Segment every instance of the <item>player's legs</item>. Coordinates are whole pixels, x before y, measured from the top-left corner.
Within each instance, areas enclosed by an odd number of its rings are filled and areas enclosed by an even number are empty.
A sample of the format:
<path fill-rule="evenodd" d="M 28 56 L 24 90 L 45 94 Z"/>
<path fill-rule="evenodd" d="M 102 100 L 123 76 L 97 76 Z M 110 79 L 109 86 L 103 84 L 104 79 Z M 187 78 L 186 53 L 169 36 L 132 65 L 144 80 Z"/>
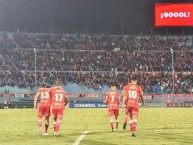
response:
<path fill-rule="evenodd" d="M 132 136 L 135 137 L 135 135 L 137 124 L 137 116 L 135 115 L 133 115 L 132 122 L 133 120 L 131 128 Z"/>
<path fill-rule="evenodd" d="M 130 128 L 131 131 L 131 126 L 133 121 L 132 120 L 131 116 L 129 115 L 125 115 L 123 127 L 124 131 L 125 130 L 127 126 L 128 121 L 129 122 Z"/>
<path fill-rule="evenodd" d="M 54 134 L 58 135 L 59 129 L 60 129 L 63 117 L 63 108 L 59 109 L 58 109 L 57 113 L 57 117 L 56 124 L 57 122 L 56 129 L 55 131 L 57 132 Z"/>
<path fill-rule="evenodd" d="M 52 112 L 53 120 L 53 124 L 54 134 L 56 132 L 57 124 L 57 112 L 56 108 L 52 108 Z"/>
<path fill-rule="evenodd" d="M 56 132 L 59 132 L 60 126 L 61 128 L 62 118 L 64 118 L 60 115 L 57 115 L 57 119 L 58 117 L 57 121 Z"/>
<path fill-rule="evenodd" d="M 114 113 L 116 125 L 116 130 L 118 130 L 119 122 L 118 115 L 119 117 L 119 109 L 114 109 Z"/>
<path fill-rule="evenodd" d="M 38 117 L 38 134 L 41 135 L 42 135 L 42 121 L 43 115 L 41 119 L 41 117 Z"/>
<path fill-rule="evenodd" d="M 137 124 L 138 111 L 138 107 L 133 107 L 132 112 L 132 126 L 131 128 L 132 136 L 136 137 L 135 136 L 135 135 Z"/>
<path fill-rule="evenodd" d="M 124 129 L 125 131 L 126 128 L 129 117 L 130 116 L 126 114 L 124 118 L 123 130 Z"/>
<path fill-rule="evenodd" d="M 114 131 L 114 127 L 113 122 L 114 122 L 113 118 L 114 114 L 114 110 L 112 109 L 108 109 L 109 122 L 111 127 L 112 131 Z"/>
<path fill-rule="evenodd" d="M 43 112 L 43 107 L 39 106 L 38 107 L 38 134 L 41 135 L 42 135 L 42 126 Z"/>
<path fill-rule="evenodd" d="M 131 108 L 129 106 L 126 110 L 126 114 L 124 118 L 123 130 L 124 129 L 125 130 L 127 126 L 127 125 L 128 120 L 131 128 L 132 117 L 131 119 Z"/>
<path fill-rule="evenodd" d="M 51 107 L 47 106 L 45 112 L 45 130 L 44 134 L 47 135 L 48 135 L 49 119 L 50 115 L 50 108 Z"/>
<path fill-rule="evenodd" d="M 51 116 L 46 116 L 45 119 L 45 130 L 44 134 L 47 135 L 48 135 L 49 122 L 49 117 Z"/>
<path fill-rule="evenodd" d="M 114 121 L 113 120 L 113 116 L 110 116 L 109 118 L 110 124 L 112 131 L 114 131 L 114 127 L 113 123 Z"/>
<path fill-rule="evenodd" d="M 38 119 L 38 128 L 42 128 L 42 122 L 43 114 L 41 117 L 39 114 Z"/>

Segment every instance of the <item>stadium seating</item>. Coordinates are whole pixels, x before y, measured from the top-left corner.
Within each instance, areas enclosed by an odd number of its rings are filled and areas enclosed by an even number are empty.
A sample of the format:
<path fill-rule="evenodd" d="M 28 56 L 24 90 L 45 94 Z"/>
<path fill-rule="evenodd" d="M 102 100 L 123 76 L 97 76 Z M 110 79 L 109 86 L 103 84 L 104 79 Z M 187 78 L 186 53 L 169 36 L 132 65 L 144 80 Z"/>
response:
<path fill-rule="evenodd" d="M 5 86 L 9 86 L 9 92 L 27 93 L 38 90 L 34 89 L 35 83 L 35 76 L 34 71 L 36 66 L 37 74 L 37 83 L 39 87 L 43 83 L 52 85 L 56 79 L 62 81 L 68 93 L 105 93 L 108 89 L 109 85 L 113 81 L 117 83 L 117 86 L 120 90 L 133 72 L 140 78 L 139 83 L 143 88 L 145 93 L 155 93 L 160 94 L 171 93 L 172 89 L 172 55 L 170 48 L 174 49 L 175 93 L 189 93 L 193 92 L 192 88 L 193 84 L 193 49 L 192 36 L 179 36 L 129 35 L 112 35 L 103 33 L 97 34 L 44 34 L 22 33 L 18 32 L 14 33 L 8 32 L 0 32 L 0 54 L 7 54 L 0 56 L 1 61 L 0 64 L 0 90 L 5 91 Z M 35 57 L 36 59 L 36 65 L 35 64 Z"/>
<path fill-rule="evenodd" d="M 0 87 L 0 92 L 3 93 L 7 93 L 5 92 L 10 93 L 16 93 L 25 94 L 29 94 L 30 93 L 28 89 L 26 88 L 18 88 L 17 86 L 11 87 L 13 86 L 3 86 L 5 87 Z"/>
<path fill-rule="evenodd" d="M 63 86 L 62 87 L 66 90 L 68 94 L 82 94 L 83 93 L 79 88 L 79 86 L 75 83 L 67 83 L 67 85 Z"/>

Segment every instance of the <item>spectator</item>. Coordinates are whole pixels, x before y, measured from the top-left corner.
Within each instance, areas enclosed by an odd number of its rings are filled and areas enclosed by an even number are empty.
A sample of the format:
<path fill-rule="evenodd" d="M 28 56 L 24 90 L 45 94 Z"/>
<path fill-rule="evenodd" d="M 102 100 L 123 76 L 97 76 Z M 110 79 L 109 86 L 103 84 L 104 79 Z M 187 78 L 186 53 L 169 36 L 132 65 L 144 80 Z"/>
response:
<path fill-rule="evenodd" d="M 175 93 L 188 93 L 192 92 L 193 78 L 192 72 L 193 68 L 192 37 L 188 36 L 129 36 L 111 35 L 107 33 L 93 34 L 78 34 L 74 35 L 56 34 L 33 34 L 16 32 L 18 33 L 1 33 L 0 36 L 0 87 L 8 86 L 33 89 L 35 82 L 34 83 L 35 53 L 32 48 L 37 48 L 36 58 L 37 78 L 38 85 L 45 84 L 45 83 L 52 84 L 55 79 L 61 80 L 65 86 L 66 82 L 81 83 L 88 87 L 100 92 L 105 85 L 109 85 L 114 80 L 120 90 L 125 83 L 123 80 L 127 80 L 129 74 L 124 72 L 134 72 L 138 75 L 142 76 L 139 82 L 144 89 L 144 93 L 168 93 L 172 92 L 172 69 L 170 48 L 174 49 L 174 54 L 175 86 Z"/>

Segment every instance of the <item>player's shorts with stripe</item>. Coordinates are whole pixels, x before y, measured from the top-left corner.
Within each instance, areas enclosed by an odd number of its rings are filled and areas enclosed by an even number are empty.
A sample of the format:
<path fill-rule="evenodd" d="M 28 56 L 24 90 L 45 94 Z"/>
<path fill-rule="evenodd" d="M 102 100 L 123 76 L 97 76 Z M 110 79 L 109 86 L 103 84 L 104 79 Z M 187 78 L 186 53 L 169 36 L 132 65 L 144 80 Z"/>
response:
<path fill-rule="evenodd" d="M 41 118 L 44 116 L 44 117 L 49 116 L 50 116 L 50 106 L 40 106 L 42 105 L 38 106 L 38 117 Z"/>
<path fill-rule="evenodd" d="M 64 109 L 65 108 L 52 108 L 52 111 L 53 117 L 56 116 L 60 116 L 62 118 L 63 117 Z"/>
<path fill-rule="evenodd" d="M 108 112 L 108 116 L 114 116 L 114 115 L 118 116 L 119 114 L 119 109 L 110 109 L 109 107 Z"/>
<path fill-rule="evenodd" d="M 138 105 L 137 107 L 127 107 L 126 111 L 126 115 L 131 115 L 131 116 L 135 115 L 138 116 L 139 109 Z"/>

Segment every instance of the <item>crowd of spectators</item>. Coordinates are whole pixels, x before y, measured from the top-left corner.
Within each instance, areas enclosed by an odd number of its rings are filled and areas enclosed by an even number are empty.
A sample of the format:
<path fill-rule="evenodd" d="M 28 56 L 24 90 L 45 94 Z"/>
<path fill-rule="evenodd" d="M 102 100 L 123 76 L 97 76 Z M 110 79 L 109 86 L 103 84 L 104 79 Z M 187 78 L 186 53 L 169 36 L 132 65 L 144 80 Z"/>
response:
<path fill-rule="evenodd" d="M 128 72 L 134 72 L 138 74 L 140 84 L 144 89 L 145 93 L 171 93 L 172 89 L 172 72 L 173 68 L 172 63 L 172 55 L 170 48 L 174 50 L 173 56 L 174 54 L 175 86 L 175 93 L 191 93 L 193 85 L 193 55 L 192 36 L 146 36 L 140 35 L 136 36 L 130 35 L 113 35 L 101 33 L 102 34 L 40 34 L 22 33 L 0 33 L 0 85 L 1 86 L 17 86 L 21 88 L 25 88 L 27 87 L 32 89 L 35 85 L 35 75 L 34 70 L 36 65 L 38 86 L 44 83 L 53 84 L 56 79 L 61 81 L 64 85 L 68 82 L 74 82 L 78 84 L 82 84 L 88 87 L 97 90 L 101 90 L 104 85 L 108 85 L 113 81 L 117 82 L 117 87 L 121 89 L 128 79 Z"/>
<path fill-rule="evenodd" d="M 128 78 L 130 77 L 131 73 L 121 73 L 117 74 L 114 72 L 43 72 L 45 73 L 41 72 L 37 73 L 37 85 L 40 86 L 47 84 L 53 85 L 55 81 L 55 80 L 59 80 L 64 86 L 68 83 L 75 83 L 84 85 L 89 88 L 91 88 L 97 91 L 98 90 L 102 90 L 105 85 L 110 87 L 111 82 L 116 82 L 117 87 L 122 90 L 123 86 L 130 80 Z M 173 85 L 173 77 L 172 73 L 164 72 L 140 72 L 136 73 L 133 73 L 138 76 L 139 83 L 142 87 L 143 88 L 145 93 L 172 93 Z M 35 84 L 34 80 L 35 76 L 34 72 L 8 72 L 3 74 L 1 71 L 0 76 L 0 87 L 5 86 L 17 86 L 20 88 L 26 88 L 33 89 L 33 88 Z M 191 72 L 187 73 L 181 72 L 177 73 L 175 73 L 174 78 L 174 89 L 175 93 L 192 93 L 193 91 L 193 73 Z"/>
<path fill-rule="evenodd" d="M 192 50 L 192 36 L 171 36 L 147 35 L 149 36 L 143 35 L 111 35 L 107 33 L 93 34 L 49 34 L 27 33 L 22 33 L 18 32 L 14 33 L 7 32 L 9 33 L 0 33 L 1 40 L 0 41 L 0 47 L 9 48 L 26 48 L 49 49 L 57 49 L 80 50 L 111 50 L 115 48 L 120 48 L 121 50 L 125 50 L 129 51 L 134 50 L 167 50 L 169 47 L 175 50 L 179 50 L 183 49 Z"/>
<path fill-rule="evenodd" d="M 134 52 L 118 51 L 106 51 L 102 52 L 86 51 L 63 51 L 58 50 L 54 51 L 38 51 L 36 54 L 36 64 L 37 70 L 46 71 L 104 71 L 144 71 L 172 71 L 171 54 L 169 51 L 162 52 L 160 51 L 146 51 L 140 52 L 132 51 Z M 16 50 L 10 51 L 10 58 L 20 70 L 34 70 L 35 64 L 35 55 L 33 50 L 26 51 L 26 50 L 14 49 Z M 191 64 L 184 62 L 185 61 L 189 61 L 189 59 L 179 57 L 175 56 L 175 69 L 178 71 L 189 71 L 193 70 L 193 66 Z M 184 61 L 177 61 L 182 58 Z M 184 65 L 184 63 L 189 65 Z"/>
<path fill-rule="evenodd" d="M 175 50 L 188 49 L 192 49 L 192 37 L 188 36 L 157 36 L 151 35 L 153 36 L 137 35 L 111 35 L 107 33 L 93 34 L 69 34 L 71 35 L 63 34 L 39 34 L 19 33 L 11 33 L 14 43 L 17 47 L 22 48 L 26 48 L 49 49 L 54 49 L 85 50 L 111 50 L 114 48 L 119 48 L 122 50 L 129 50 L 127 51 L 136 50 L 162 50 L 167 49 L 171 47 Z"/>

